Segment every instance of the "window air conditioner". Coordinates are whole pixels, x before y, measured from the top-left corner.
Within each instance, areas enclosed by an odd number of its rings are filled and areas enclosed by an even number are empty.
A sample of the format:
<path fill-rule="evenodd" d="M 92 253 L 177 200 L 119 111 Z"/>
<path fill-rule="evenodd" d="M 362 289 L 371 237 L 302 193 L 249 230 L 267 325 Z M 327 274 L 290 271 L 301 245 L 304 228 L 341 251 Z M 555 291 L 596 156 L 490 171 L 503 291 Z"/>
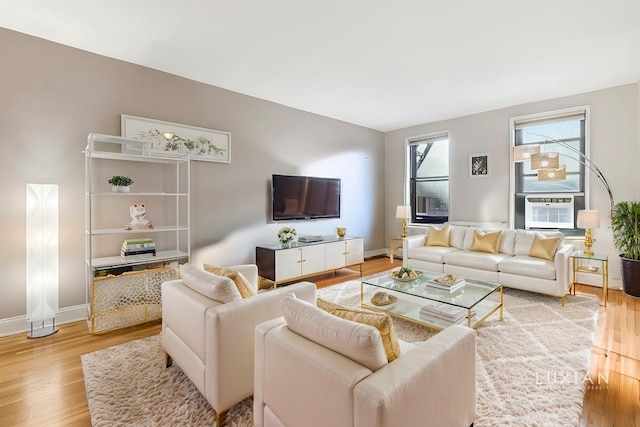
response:
<path fill-rule="evenodd" d="M 574 197 L 570 194 L 537 194 L 525 196 L 525 228 L 542 228 L 565 229 L 574 229 Z"/>

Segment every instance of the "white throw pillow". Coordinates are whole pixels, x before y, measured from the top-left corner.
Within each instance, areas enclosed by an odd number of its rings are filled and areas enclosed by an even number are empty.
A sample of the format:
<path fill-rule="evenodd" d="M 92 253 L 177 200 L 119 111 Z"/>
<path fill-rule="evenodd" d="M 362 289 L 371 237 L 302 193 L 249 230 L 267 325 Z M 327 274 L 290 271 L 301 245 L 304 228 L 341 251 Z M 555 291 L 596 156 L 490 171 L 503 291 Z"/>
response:
<path fill-rule="evenodd" d="M 375 371 L 387 364 L 387 357 L 380 333 L 375 327 L 340 318 L 329 313 L 305 301 L 292 297 L 282 299 L 282 312 L 290 330 L 312 341 L 346 357 L 364 366 L 372 371 Z"/>
<path fill-rule="evenodd" d="M 216 275 L 203 270 L 196 267 L 191 264 L 184 264 L 180 266 L 181 279 L 184 283 L 195 291 L 209 298 L 222 303 L 226 303 L 238 299 L 243 299 L 235 284 L 230 278 Z"/>
<path fill-rule="evenodd" d="M 458 249 L 463 250 L 466 231 L 468 227 L 464 226 L 460 226 L 450 225 L 450 246 Z"/>

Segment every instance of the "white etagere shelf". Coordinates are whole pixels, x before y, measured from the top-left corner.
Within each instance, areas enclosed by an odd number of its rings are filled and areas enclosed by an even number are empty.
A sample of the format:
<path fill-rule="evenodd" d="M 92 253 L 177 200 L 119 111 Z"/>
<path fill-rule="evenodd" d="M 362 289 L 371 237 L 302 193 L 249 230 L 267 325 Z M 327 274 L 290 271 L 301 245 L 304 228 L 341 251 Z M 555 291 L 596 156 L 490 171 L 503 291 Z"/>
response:
<path fill-rule="evenodd" d="M 145 154 L 145 141 L 92 133 L 88 135 L 85 151 L 85 198 L 87 299 L 89 310 L 88 322 L 92 333 L 148 321 L 158 316 L 160 283 L 149 283 L 155 280 L 171 278 L 178 263 L 188 262 L 190 257 L 190 166 L 189 155 L 169 152 L 165 155 Z M 151 228 L 129 230 L 123 225 L 114 226 L 121 218 L 129 218 L 128 205 L 142 202 L 154 205 L 155 215 L 162 219 Z M 121 244 L 123 240 L 140 237 L 152 237 L 156 243 L 156 255 L 124 259 L 120 255 Z M 112 175 L 122 175 L 123 170 L 133 172 L 129 174 L 134 178 L 135 191 L 125 193 L 109 191 L 108 180 Z"/>

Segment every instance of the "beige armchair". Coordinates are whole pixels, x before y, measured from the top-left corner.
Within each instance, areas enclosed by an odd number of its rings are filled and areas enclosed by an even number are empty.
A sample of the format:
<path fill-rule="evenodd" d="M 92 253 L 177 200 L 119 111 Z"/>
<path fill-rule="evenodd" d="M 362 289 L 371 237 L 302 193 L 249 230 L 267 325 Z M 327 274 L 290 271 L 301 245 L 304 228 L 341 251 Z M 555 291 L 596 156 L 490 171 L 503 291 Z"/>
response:
<path fill-rule="evenodd" d="M 207 297 L 188 286 L 181 280 L 173 280 L 162 283 L 162 298 L 163 346 L 167 355 L 167 367 L 174 362 L 194 384 L 211 405 L 216 412 L 217 426 L 223 426 L 226 422 L 226 413 L 231 406 L 253 394 L 254 340 L 254 329 L 257 324 L 281 316 L 280 299 L 295 293 L 296 297 L 315 303 L 316 287 L 312 282 L 301 282 L 241 299 L 234 300 L 223 304 Z M 255 264 L 229 267 L 242 273 L 256 293 L 258 289 L 258 273 Z"/>
<path fill-rule="evenodd" d="M 399 357 L 388 364 L 378 330 L 370 326 L 336 318 L 326 322 L 325 316 L 333 316 L 294 298 L 283 299 L 283 317 L 263 323 L 256 328 L 254 411 L 254 425 L 258 427 L 306 426 L 410 427 L 447 426 L 468 426 L 474 423 L 476 404 L 476 362 L 475 331 L 463 326 L 451 326 L 427 341 L 413 346 L 402 342 L 403 352 Z M 300 326 L 309 317 L 311 325 Z M 308 317 L 307 311 L 315 311 Z"/>

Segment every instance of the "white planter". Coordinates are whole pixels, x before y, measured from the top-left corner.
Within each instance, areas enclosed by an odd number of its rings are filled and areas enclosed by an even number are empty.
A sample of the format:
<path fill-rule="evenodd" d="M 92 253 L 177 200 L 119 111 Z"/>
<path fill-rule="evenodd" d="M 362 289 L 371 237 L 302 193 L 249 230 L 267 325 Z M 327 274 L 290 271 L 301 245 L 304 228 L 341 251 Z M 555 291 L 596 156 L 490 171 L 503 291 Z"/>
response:
<path fill-rule="evenodd" d="M 130 186 L 112 186 L 112 192 L 129 193 L 130 191 Z"/>

